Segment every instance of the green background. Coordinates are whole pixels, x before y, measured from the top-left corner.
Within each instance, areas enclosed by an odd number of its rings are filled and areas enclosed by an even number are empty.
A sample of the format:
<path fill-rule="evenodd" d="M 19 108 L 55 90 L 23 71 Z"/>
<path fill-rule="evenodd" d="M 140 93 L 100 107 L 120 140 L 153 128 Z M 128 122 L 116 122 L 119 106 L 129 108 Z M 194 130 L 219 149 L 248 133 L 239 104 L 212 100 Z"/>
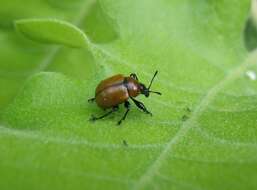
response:
<path fill-rule="evenodd" d="M 198 0 L 131 0 L 101 0 L 97 1 L 81 0 L 29 0 L 25 1 L 11 0 L 1 0 L 0 15 L 0 189 L 39 189 L 177 189 L 234 190 L 257 189 L 257 81 L 249 77 L 246 73 L 257 72 L 256 36 L 254 26 L 248 21 L 250 5 L 249 0 L 210 0 L 206 1 Z M 120 111 L 103 120 L 92 123 L 88 121 L 91 115 L 99 115 L 105 113 L 94 104 L 88 104 L 87 99 L 93 97 L 96 85 L 103 79 L 114 74 L 121 73 L 125 75 L 135 72 L 143 83 L 148 84 L 155 70 L 160 71 L 151 89 L 163 92 L 163 96 L 152 95 L 148 98 L 138 97 L 153 114 L 153 118 L 145 114 L 132 105 L 131 110 L 125 122 L 120 126 L 115 125 L 125 111 L 122 105 Z M 54 31 L 50 24 L 43 30 L 38 26 L 28 25 L 34 31 L 17 32 L 14 27 L 14 21 L 25 18 L 54 18 L 69 22 L 84 31 L 91 43 L 87 44 L 75 33 L 70 35 L 57 27 Z M 33 35 L 40 36 L 51 34 L 54 39 L 46 39 L 28 40 Z M 84 48 L 70 48 L 68 44 L 86 44 Z M 55 42 L 62 45 L 38 43 L 37 40 L 43 42 Z M 128 145 L 123 144 L 124 139 Z"/>

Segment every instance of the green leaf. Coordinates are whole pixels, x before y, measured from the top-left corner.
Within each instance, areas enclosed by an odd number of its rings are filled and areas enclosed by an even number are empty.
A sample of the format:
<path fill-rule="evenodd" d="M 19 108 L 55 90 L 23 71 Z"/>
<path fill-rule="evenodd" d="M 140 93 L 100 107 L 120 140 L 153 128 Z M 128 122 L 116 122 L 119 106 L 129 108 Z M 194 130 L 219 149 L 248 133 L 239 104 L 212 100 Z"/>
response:
<path fill-rule="evenodd" d="M 242 34 L 248 18 L 249 1 L 191 1 L 187 0 L 161 1 L 148 0 L 136 1 L 120 1 L 110 0 L 97 2 L 101 9 L 85 4 L 69 18 L 75 25 L 83 27 L 88 25 L 83 20 L 88 20 L 90 28 L 86 32 L 89 38 L 93 39 L 86 51 L 82 49 L 58 48 L 41 45 L 26 40 L 12 31 L 0 31 L 3 44 L 0 44 L 1 68 L 0 102 L 2 106 L 0 134 L 0 189 L 156 189 L 193 189 L 222 190 L 232 189 L 241 190 L 257 188 L 257 149 L 256 106 L 257 82 L 256 77 L 257 67 L 256 63 L 257 51 L 248 52 L 244 45 L 243 37 L 247 34 Z M 136 73 L 141 83 L 148 84 L 155 70 L 159 71 L 151 89 L 162 92 L 162 96 L 151 94 L 150 98 L 138 97 L 153 114 L 152 117 L 143 113 L 131 102 L 131 110 L 121 127 L 115 124 L 123 115 L 125 110 L 121 104 L 119 111 L 107 118 L 94 122 L 89 121 L 91 115 L 99 115 L 106 113 L 94 104 L 86 100 L 93 97 L 95 88 L 102 79 L 117 73 L 129 74 Z M 96 19 L 97 15 L 107 18 L 105 23 L 111 19 L 116 24 L 102 24 L 101 19 Z M 100 34 L 100 27 L 106 27 L 107 33 Z M 67 10 L 60 7 L 60 11 L 65 15 Z M 89 10 L 101 10 L 101 15 Z M 10 98 L 7 92 L 11 92 L 14 99 Z"/>
<path fill-rule="evenodd" d="M 94 43 L 107 43 L 117 39 L 119 36 L 117 24 L 114 19 L 111 18 L 104 10 L 104 9 L 98 1 L 92 5 L 92 6 L 84 21 L 81 26 L 82 28 Z"/>
<path fill-rule="evenodd" d="M 94 62 L 91 53 L 83 50 L 78 50 L 61 47 L 53 47 L 46 45 L 41 45 L 25 38 L 21 37 L 20 33 L 13 31 L 13 24 L 15 20 L 29 17 L 33 18 L 38 17 L 49 18 L 55 18 L 64 19 L 71 22 L 77 26 L 81 25 L 86 17 L 88 10 L 90 7 L 90 1 L 80 1 L 80 0 L 69 2 L 69 9 L 62 10 L 64 9 L 49 1 L 29 0 L 26 6 L 20 4 L 19 0 L 9 1 L 3 0 L 1 1 L 5 6 L 0 7 L 0 37 L 1 41 L 0 48 L 0 55 L 1 59 L 0 70 L 0 112 L 10 103 L 17 94 L 25 80 L 31 75 L 44 70 L 51 71 L 56 71 L 64 73 L 69 76 L 81 79 L 88 79 L 97 74 L 101 73 Z M 63 4 L 63 1 L 56 0 L 55 2 L 59 4 Z"/>
<path fill-rule="evenodd" d="M 47 43 L 52 43 L 66 45 L 72 47 L 87 47 L 89 42 L 85 34 L 79 29 L 75 26 L 66 22 L 60 20 L 52 19 L 22 19 L 24 20 L 19 20 L 15 22 L 16 29 L 22 33 L 24 35 L 30 39 L 40 42 Z"/>

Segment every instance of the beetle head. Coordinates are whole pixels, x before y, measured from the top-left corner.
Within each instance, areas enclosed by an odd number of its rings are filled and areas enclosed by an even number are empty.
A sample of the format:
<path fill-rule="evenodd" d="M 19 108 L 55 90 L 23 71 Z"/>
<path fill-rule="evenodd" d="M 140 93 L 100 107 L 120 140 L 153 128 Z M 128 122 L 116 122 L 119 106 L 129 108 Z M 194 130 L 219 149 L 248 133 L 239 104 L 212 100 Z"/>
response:
<path fill-rule="evenodd" d="M 161 95 L 161 93 L 156 91 L 151 91 L 150 88 L 154 79 L 158 72 L 157 70 L 151 80 L 149 85 L 147 89 L 146 86 L 144 84 L 140 83 L 140 90 L 141 94 L 143 94 L 147 97 L 149 97 L 150 93 L 155 93 L 159 95 Z"/>
<path fill-rule="evenodd" d="M 147 97 L 149 97 L 149 89 L 147 88 L 146 87 L 144 84 L 140 83 L 140 90 L 141 94 L 143 94 Z"/>

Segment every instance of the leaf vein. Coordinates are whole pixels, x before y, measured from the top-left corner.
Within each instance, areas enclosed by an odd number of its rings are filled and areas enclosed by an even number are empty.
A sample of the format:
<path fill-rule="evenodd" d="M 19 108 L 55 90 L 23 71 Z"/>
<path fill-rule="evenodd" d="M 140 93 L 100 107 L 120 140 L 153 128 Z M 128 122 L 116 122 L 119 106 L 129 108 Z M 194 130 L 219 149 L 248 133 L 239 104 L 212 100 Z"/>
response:
<path fill-rule="evenodd" d="M 160 154 L 155 160 L 147 169 L 145 173 L 141 176 L 136 184 L 135 183 L 134 189 L 141 189 L 147 185 L 152 179 L 156 174 L 157 171 L 161 168 L 162 164 L 162 162 L 166 160 L 167 158 L 168 153 L 172 154 L 172 149 L 175 144 L 180 140 L 189 132 L 192 127 L 194 127 L 198 117 L 215 97 L 227 84 L 231 82 L 235 79 L 242 74 L 242 73 L 247 67 L 253 63 L 255 63 L 253 58 L 256 58 L 256 52 L 254 52 L 249 56 L 249 60 L 246 60 L 245 62 L 234 69 L 228 74 L 220 81 L 209 90 L 192 113 L 191 117 L 185 122 L 182 124 L 181 128 L 177 133 L 174 138 L 172 138 Z"/>

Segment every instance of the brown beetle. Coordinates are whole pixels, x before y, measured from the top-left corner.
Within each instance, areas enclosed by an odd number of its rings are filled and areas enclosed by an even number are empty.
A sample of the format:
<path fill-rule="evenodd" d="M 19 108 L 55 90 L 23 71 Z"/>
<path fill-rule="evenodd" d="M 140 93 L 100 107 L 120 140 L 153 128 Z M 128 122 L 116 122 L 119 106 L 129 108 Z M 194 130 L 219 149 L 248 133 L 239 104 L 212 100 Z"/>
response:
<path fill-rule="evenodd" d="M 96 101 L 97 105 L 105 110 L 105 109 L 112 108 L 112 110 L 103 115 L 99 117 L 92 116 L 91 120 L 94 121 L 105 117 L 118 110 L 118 105 L 124 103 L 126 111 L 123 117 L 119 120 L 118 125 L 125 119 L 130 109 L 130 104 L 128 100 L 130 98 L 136 105 L 140 109 L 146 113 L 152 115 L 146 108 L 143 103 L 139 101 L 134 98 L 140 94 L 144 94 L 148 98 L 150 93 L 155 93 L 161 96 L 161 92 L 151 91 L 150 88 L 154 79 L 158 72 L 156 71 L 147 89 L 144 84 L 139 82 L 137 76 L 133 72 L 128 78 L 120 74 L 115 75 L 100 82 L 95 91 L 95 97 L 88 100 L 90 102 Z"/>

